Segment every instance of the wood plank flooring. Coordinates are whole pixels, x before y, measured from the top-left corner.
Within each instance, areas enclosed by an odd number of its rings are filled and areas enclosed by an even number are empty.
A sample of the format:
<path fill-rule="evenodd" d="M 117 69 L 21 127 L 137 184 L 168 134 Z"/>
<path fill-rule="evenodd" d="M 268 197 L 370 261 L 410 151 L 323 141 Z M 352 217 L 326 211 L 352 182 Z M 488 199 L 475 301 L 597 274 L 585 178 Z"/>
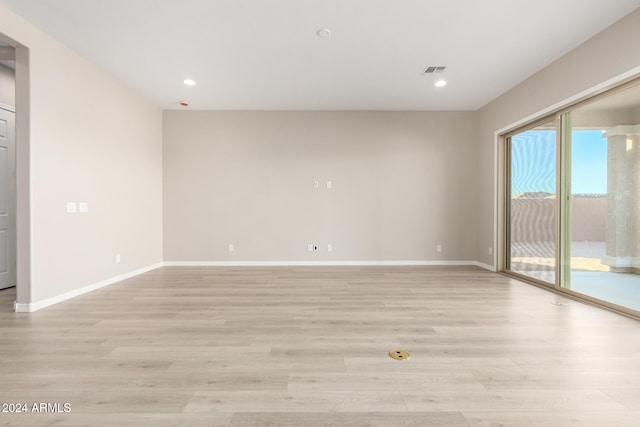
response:
<path fill-rule="evenodd" d="M 0 413 L 0 425 L 33 426 L 438 426 L 640 426 L 640 322 L 611 313 L 475 267 L 253 268 L 164 267 L 32 314 L 12 313 L 15 290 L 0 291 L 0 403 L 26 403 L 31 411 L 34 403 L 70 404 L 71 413 Z M 401 348 L 412 354 L 409 361 L 397 361 L 388 357 L 388 351 Z"/>

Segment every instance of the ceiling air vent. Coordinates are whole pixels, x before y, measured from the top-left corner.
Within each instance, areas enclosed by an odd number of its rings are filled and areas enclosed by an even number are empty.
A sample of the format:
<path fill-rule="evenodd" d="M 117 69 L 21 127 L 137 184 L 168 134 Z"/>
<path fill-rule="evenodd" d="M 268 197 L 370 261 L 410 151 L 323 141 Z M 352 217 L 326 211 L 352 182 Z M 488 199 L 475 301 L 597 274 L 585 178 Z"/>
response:
<path fill-rule="evenodd" d="M 446 66 L 429 66 L 425 69 L 424 74 L 433 74 L 442 73 L 446 68 Z"/>

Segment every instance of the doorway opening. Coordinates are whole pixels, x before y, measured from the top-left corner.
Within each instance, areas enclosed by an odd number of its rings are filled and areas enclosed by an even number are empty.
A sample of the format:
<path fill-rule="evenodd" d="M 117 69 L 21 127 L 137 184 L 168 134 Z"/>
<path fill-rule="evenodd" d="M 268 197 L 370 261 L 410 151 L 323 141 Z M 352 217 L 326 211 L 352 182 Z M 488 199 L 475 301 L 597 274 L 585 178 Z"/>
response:
<path fill-rule="evenodd" d="M 0 283 L 4 283 L 10 288 L 0 291 L 0 311 L 28 311 L 31 296 L 30 193 L 29 189 L 30 171 L 29 165 L 30 151 L 30 119 L 29 106 L 30 102 L 29 77 L 29 49 L 17 41 L 0 33 L 0 126 L 0 134 L 4 134 L 6 138 L 0 137 L 0 187 L 5 188 L 0 190 Z M 7 298 L 8 293 L 13 293 L 12 302 Z M 8 255 L 3 259 L 2 253 L 5 248 Z"/>
<path fill-rule="evenodd" d="M 0 290 L 16 287 L 17 282 L 16 263 L 16 199 L 15 170 L 16 166 L 15 143 L 15 48 L 4 43 L 0 42 Z"/>

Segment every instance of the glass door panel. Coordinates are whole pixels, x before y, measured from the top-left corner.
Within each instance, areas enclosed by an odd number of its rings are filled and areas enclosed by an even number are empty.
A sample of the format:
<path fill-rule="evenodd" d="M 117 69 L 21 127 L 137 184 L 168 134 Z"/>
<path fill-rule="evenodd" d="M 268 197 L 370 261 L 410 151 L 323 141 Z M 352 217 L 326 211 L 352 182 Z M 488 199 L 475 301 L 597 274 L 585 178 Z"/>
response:
<path fill-rule="evenodd" d="M 631 89 L 595 102 L 570 113 L 567 118 L 571 133 L 566 142 L 571 144 L 570 157 L 565 163 L 569 176 L 569 207 L 570 233 L 564 237 L 570 241 L 570 274 L 561 285 L 574 291 L 631 309 L 640 311 L 640 190 L 638 186 L 640 182 L 640 87 Z"/>
<path fill-rule="evenodd" d="M 553 285 L 556 279 L 556 228 L 557 217 L 556 182 L 556 120 L 511 136 L 507 141 L 509 166 L 508 179 L 509 183 L 508 198 L 508 249 L 507 270 Z"/>

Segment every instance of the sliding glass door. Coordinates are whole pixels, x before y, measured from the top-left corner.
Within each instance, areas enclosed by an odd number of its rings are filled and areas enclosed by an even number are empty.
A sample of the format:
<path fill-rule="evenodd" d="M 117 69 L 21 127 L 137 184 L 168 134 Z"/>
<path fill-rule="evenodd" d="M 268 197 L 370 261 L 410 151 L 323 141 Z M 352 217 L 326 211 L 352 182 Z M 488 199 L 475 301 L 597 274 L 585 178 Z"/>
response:
<path fill-rule="evenodd" d="M 640 84 L 629 86 L 601 96 L 558 114 L 552 118 L 507 135 L 505 147 L 505 270 L 527 279 L 591 298 L 637 314 L 640 310 Z"/>

